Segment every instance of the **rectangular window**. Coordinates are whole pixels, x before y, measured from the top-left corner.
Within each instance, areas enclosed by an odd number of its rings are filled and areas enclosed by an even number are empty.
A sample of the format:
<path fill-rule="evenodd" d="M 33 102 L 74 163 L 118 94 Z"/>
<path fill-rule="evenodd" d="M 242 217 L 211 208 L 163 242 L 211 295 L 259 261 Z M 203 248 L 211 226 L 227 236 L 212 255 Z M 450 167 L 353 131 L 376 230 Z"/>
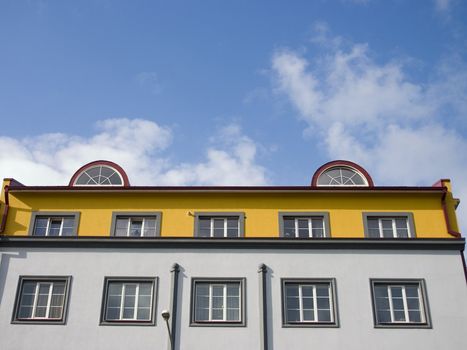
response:
<path fill-rule="evenodd" d="M 283 306 L 283 315 L 284 325 L 293 326 L 336 326 L 336 309 L 334 295 L 334 280 L 282 280 Z"/>
<path fill-rule="evenodd" d="M 13 323 L 34 323 L 38 322 L 59 323 L 63 324 L 65 320 L 66 308 L 69 285 L 71 277 L 26 277 L 22 276 L 19 281 L 15 311 L 13 319 Z"/>
<path fill-rule="evenodd" d="M 293 212 L 280 212 L 279 214 L 280 236 L 287 238 L 318 238 L 329 237 L 329 213 L 299 212 L 295 213 Z"/>
<path fill-rule="evenodd" d="M 410 238 L 414 237 L 414 228 L 412 215 L 400 213 L 381 213 L 377 214 L 369 213 L 364 213 L 365 226 L 366 236 L 370 238 Z"/>
<path fill-rule="evenodd" d="M 244 213 L 195 213 L 195 237 L 229 238 L 235 238 L 243 236 L 244 218 Z"/>
<path fill-rule="evenodd" d="M 77 230 L 79 215 L 79 213 L 73 212 L 33 212 L 31 217 L 30 230 L 30 234 L 34 236 L 48 236 L 52 237 L 67 236 L 73 236 L 77 234 Z"/>
<path fill-rule="evenodd" d="M 244 279 L 222 280 L 214 280 L 194 279 L 192 286 L 192 325 L 214 325 L 219 324 L 244 325 L 243 309 L 244 305 L 243 299 L 244 291 Z"/>
<path fill-rule="evenodd" d="M 161 213 L 159 212 L 120 212 L 118 213 L 114 212 L 112 218 L 112 235 L 120 237 L 155 237 L 160 235 L 160 229 Z"/>
<path fill-rule="evenodd" d="M 413 281 L 386 281 L 372 280 L 372 287 L 373 301 L 375 316 L 375 326 L 429 326 L 426 310 L 425 294 L 423 284 L 421 280 Z"/>
<path fill-rule="evenodd" d="M 101 318 L 101 324 L 119 323 L 154 324 L 153 320 L 155 299 L 155 279 L 134 279 L 106 278 L 104 289 L 103 314 Z"/>

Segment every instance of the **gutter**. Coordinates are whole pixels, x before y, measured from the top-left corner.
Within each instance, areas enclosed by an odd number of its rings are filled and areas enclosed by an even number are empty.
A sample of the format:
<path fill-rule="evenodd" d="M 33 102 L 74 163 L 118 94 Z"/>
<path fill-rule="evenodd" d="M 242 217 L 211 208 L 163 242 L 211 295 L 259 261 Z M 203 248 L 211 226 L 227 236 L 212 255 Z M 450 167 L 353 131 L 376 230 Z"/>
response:
<path fill-rule="evenodd" d="M 9 187 L 7 184 L 4 188 L 5 200 L 5 207 L 3 212 L 2 219 L 0 226 L 0 234 L 4 232 L 6 224 L 9 208 Z"/>
<path fill-rule="evenodd" d="M 453 230 L 450 224 L 447 209 L 446 199 L 447 193 L 447 188 L 445 187 L 443 187 L 443 193 L 441 201 L 442 203 L 442 207 L 446 224 L 447 230 L 449 234 L 457 238 L 459 238 L 461 237 L 461 233 L 457 232 L 458 231 Z"/>

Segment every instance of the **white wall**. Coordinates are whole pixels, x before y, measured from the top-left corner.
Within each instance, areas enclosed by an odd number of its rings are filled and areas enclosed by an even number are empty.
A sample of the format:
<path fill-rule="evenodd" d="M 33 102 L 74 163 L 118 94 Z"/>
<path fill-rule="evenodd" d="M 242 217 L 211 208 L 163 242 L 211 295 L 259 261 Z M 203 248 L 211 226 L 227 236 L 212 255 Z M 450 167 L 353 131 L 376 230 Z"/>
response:
<path fill-rule="evenodd" d="M 271 296 L 270 311 L 270 350 L 289 350 L 309 348 L 322 349 L 359 349 L 365 348 L 382 349 L 464 349 L 467 326 L 467 290 L 459 251 L 424 251 L 316 250 L 252 250 L 186 249 L 182 250 L 164 249 L 117 250 L 95 249 L 22 249 L 2 248 L 0 271 L 0 346 L 1 350 L 36 349 L 103 349 L 166 349 L 168 340 L 165 325 L 159 313 L 162 309 L 169 308 L 171 267 L 175 262 L 181 265 L 179 336 L 180 350 L 260 349 L 259 284 L 258 266 L 264 262 L 268 267 L 268 283 L 271 287 L 267 294 Z M 425 278 L 433 329 L 374 329 L 369 278 Z M 282 328 L 280 279 L 288 277 L 313 278 L 336 278 L 340 328 Z M 189 327 L 191 277 L 246 277 L 246 327 Z M 104 276 L 157 276 L 159 280 L 157 300 L 157 326 L 99 326 Z M 67 321 L 66 325 L 44 325 L 10 324 L 19 275 L 73 275 Z"/>

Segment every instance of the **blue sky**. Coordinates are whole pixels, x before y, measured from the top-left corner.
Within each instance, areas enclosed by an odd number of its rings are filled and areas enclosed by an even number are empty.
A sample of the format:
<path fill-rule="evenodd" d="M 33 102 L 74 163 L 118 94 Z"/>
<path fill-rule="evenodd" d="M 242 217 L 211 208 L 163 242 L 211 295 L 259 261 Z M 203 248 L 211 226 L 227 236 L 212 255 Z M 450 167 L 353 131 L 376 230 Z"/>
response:
<path fill-rule="evenodd" d="M 214 185 L 242 184 L 307 185 L 314 171 L 325 162 L 342 157 L 364 165 L 378 185 L 430 185 L 442 177 L 452 178 L 456 195 L 467 201 L 467 36 L 467 3 L 461 0 L 391 1 L 376 0 L 266 1 L 42 1 L 0 0 L 0 150 L 0 177 L 13 177 L 27 184 L 66 184 L 75 170 L 88 161 L 103 158 L 115 161 L 125 167 L 133 184 Z M 459 212 L 463 226 L 467 228 L 467 211 L 462 203 Z"/>

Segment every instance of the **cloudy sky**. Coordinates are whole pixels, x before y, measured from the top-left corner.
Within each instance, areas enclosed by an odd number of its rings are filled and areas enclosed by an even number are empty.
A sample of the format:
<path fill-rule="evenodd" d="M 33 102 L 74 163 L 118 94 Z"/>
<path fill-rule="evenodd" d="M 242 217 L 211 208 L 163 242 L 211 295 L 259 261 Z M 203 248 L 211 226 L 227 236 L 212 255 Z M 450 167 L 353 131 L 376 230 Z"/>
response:
<path fill-rule="evenodd" d="M 307 185 L 317 167 L 331 159 L 349 159 L 364 166 L 378 185 L 431 185 L 440 178 L 452 178 L 455 195 L 464 200 L 458 210 L 463 228 L 467 228 L 467 4 L 461 0 L 406 1 L 402 0 L 238 1 L 97 1 L 0 0 L 0 177 L 13 177 L 26 184 L 67 184 L 72 174 L 84 163 L 98 159 L 114 160 L 125 168 L 133 185 Z"/>

